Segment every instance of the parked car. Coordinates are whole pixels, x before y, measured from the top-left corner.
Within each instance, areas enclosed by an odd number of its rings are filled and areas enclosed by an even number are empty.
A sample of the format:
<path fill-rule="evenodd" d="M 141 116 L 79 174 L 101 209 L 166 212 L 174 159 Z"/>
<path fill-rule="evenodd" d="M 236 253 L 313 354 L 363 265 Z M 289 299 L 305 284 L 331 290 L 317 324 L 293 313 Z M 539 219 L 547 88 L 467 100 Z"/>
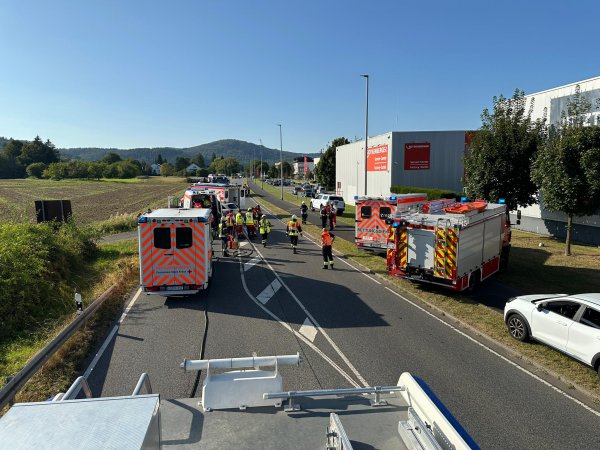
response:
<path fill-rule="evenodd" d="M 336 209 L 336 215 L 341 216 L 345 209 L 345 203 L 343 197 L 335 195 L 327 194 L 318 194 L 310 203 L 310 207 L 312 211 L 320 209 L 321 205 L 329 202 L 333 203 Z"/>
<path fill-rule="evenodd" d="M 303 189 L 300 191 L 299 190 L 298 196 L 303 197 L 311 197 L 311 198 L 315 196 L 313 189 L 309 187 L 305 188 L 301 188 Z"/>
<path fill-rule="evenodd" d="M 550 346 L 594 368 L 600 376 L 600 293 L 580 294 L 570 296 L 566 294 L 538 295 L 527 295 L 515 297 L 508 300 L 504 310 L 504 319 L 512 338 L 522 341 L 532 338 Z"/>
<path fill-rule="evenodd" d="M 303 190 L 302 187 L 298 186 L 294 186 L 293 190 L 293 194 L 296 195 L 300 194 L 298 193 Z"/>

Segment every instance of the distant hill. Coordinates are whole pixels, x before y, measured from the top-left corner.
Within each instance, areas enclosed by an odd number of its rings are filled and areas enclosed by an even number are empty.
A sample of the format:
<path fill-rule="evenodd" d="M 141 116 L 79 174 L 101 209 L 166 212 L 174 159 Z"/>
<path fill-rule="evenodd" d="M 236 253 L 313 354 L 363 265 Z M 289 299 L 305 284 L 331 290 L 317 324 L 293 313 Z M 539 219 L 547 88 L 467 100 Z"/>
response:
<path fill-rule="evenodd" d="M 253 157 L 258 160 L 261 158 L 261 149 L 263 160 L 271 164 L 280 160 L 280 151 L 240 140 L 226 139 L 187 148 L 175 148 L 171 147 L 122 149 L 108 148 L 77 148 L 59 149 L 61 155 L 74 159 L 91 160 L 99 160 L 108 152 L 115 152 L 125 159 L 130 158 L 150 163 L 154 163 L 160 153 L 162 159 L 173 163 L 178 156 L 193 158 L 200 152 L 208 163 L 211 160 L 213 153 L 218 157 L 222 156 L 226 158 L 230 157 L 238 159 L 243 164 L 249 164 Z M 303 154 L 283 151 L 283 160 L 290 161 Z M 318 152 L 305 155 L 314 157 L 319 156 Z"/>

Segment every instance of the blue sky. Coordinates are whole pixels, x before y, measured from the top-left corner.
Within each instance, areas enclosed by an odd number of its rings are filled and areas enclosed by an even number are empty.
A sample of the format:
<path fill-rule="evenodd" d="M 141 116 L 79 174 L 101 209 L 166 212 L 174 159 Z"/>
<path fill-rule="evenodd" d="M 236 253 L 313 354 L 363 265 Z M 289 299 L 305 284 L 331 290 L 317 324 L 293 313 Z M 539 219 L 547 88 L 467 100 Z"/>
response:
<path fill-rule="evenodd" d="M 598 27 L 600 4 L 596 1 L 425 1 L 243 1 L 239 0 L 139 1 L 47 1 L 1 0 L 0 5 L 0 136 L 29 139 L 39 135 L 61 147 L 186 147 L 230 137 L 279 148 L 279 123 L 283 124 L 283 150 L 298 152 L 317 152 L 335 137 L 362 138 L 364 134 L 365 81 L 359 74 L 370 74 L 369 135 L 395 130 L 476 129 L 480 124 L 480 114 L 496 94 L 510 95 L 518 87 L 530 93 L 600 75 Z"/>

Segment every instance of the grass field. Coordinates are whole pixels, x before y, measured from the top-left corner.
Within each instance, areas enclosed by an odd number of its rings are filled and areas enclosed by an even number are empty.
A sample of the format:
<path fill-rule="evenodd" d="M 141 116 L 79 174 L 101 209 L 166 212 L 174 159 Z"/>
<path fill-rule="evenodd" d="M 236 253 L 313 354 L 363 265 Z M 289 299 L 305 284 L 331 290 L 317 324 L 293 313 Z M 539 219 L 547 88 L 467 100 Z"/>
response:
<path fill-rule="evenodd" d="M 108 219 L 112 216 L 126 214 L 136 214 L 149 208 L 166 207 L 168 195 L 182 196 L 187 184 L 183 178 L 165 177 L 152 177 L 148 179 L 133 179 L 126 182 L 111 180 L 92 181 L 84 180 L 63 180 L 59 181 L 27 179 L 0 180 L 0 216 L 3 221 L 26 222 L 35 223 L 35 200 L 46 200 L 67 199 L 71 201 L 74 218 L 79 224 L 88 224 Z"/>

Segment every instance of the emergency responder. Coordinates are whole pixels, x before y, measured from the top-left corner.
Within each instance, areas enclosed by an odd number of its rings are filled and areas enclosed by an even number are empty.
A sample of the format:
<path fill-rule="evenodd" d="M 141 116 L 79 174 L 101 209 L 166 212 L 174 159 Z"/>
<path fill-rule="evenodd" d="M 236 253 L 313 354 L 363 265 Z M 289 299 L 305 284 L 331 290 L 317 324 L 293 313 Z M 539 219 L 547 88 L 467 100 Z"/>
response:
<path fill-rule="evenodd" d="M 297 215 L 292 215 L 291 219 L 288 223 L 286 228 L 286 232 L 290 238 L 291 246 L 293 249 L 293 253 L 297 253 L 297 249 L 296 251 L 298 240 L 298 235 L 302 235 L 302 229 L 300 224 L 297 219 Z"/>
<path fill-rule="evenodd" d="M 252 208 L 249 207 L 245 215 L 245 223 L 247 230 L 249 238 L 254 238 L 256 234 L 255 228 L 254 215 L 252 211 Z"/>
<path fill-rule="evenodd" d="M 219 224 L 218 229 L 218 236 L 222 242 L 222 250 L 223 256 L 228 256 L 227 249 L 228 244 L 230 237 L 230 235 L 228 231 L 227 220 L 225 216 L 223 216 Z"/>
<path fill-rule="evenodd" d="M 204 198 L 203 203 L 203 207 L 206 208 L 211 208 L 212 204 L 210 199 L 208 196 Z"/>
<path fill-rule="evenodd" d="M 265 248 L 267 244 L 268 233 L 269 234 L 270 232 L 270 227 L 271 225 L 269 221 L 266 216 L 267 215 L 262 215 L 261 219 L 259 221 L 259 233 L 261 234 L 262 238 L 262 244 Z"/>
<path fill-rule="evenodd" d="M 240 211 L 238 211 L 235 217 L 236 233 L 238 240 L 244 233 L 244 218 Z"/>
<path fill-rule="evenodd" d="M 229 235 L 233 236 L 234 232 L 234 217 L 232 211 L 228 211 L 227 215 L 226 216 L 226 224 L 228 232 Z"/>
<path fill-rule="evenodd" d="M 320 209 L 320 217 L 322 225 L 322 228 L 325 228 L 327 224 L 327 215 L 326 211 L 325 206 L 324 204 L 321 204 Z"/>
<path fill-rule="evenodd" d="M 329 211 L 329 215 L 328 213 L 330 227 L 330 231 L 333 231 L 335 226 L 335 215 L 336 213 L 335 208 L 332 202 L 330 202 L 328 203 Z"/>
<path fill-rule="evenodd" d="M 307 224 L 308 208 L 304 200 L 302 203 L 300 207 L 301 212 L 302 224 Z"/>
<path fill-rule="evenodd" d="M 323 269 L 327 269 L 329 266 L 332 270 L 334 262 L 333 263 L 332 247 L 335 236 L 334 234 L 324 228 L 323 227 L 322 232 L 320 239 L 320 244 L 322 247 L 323 261 Z"/>

